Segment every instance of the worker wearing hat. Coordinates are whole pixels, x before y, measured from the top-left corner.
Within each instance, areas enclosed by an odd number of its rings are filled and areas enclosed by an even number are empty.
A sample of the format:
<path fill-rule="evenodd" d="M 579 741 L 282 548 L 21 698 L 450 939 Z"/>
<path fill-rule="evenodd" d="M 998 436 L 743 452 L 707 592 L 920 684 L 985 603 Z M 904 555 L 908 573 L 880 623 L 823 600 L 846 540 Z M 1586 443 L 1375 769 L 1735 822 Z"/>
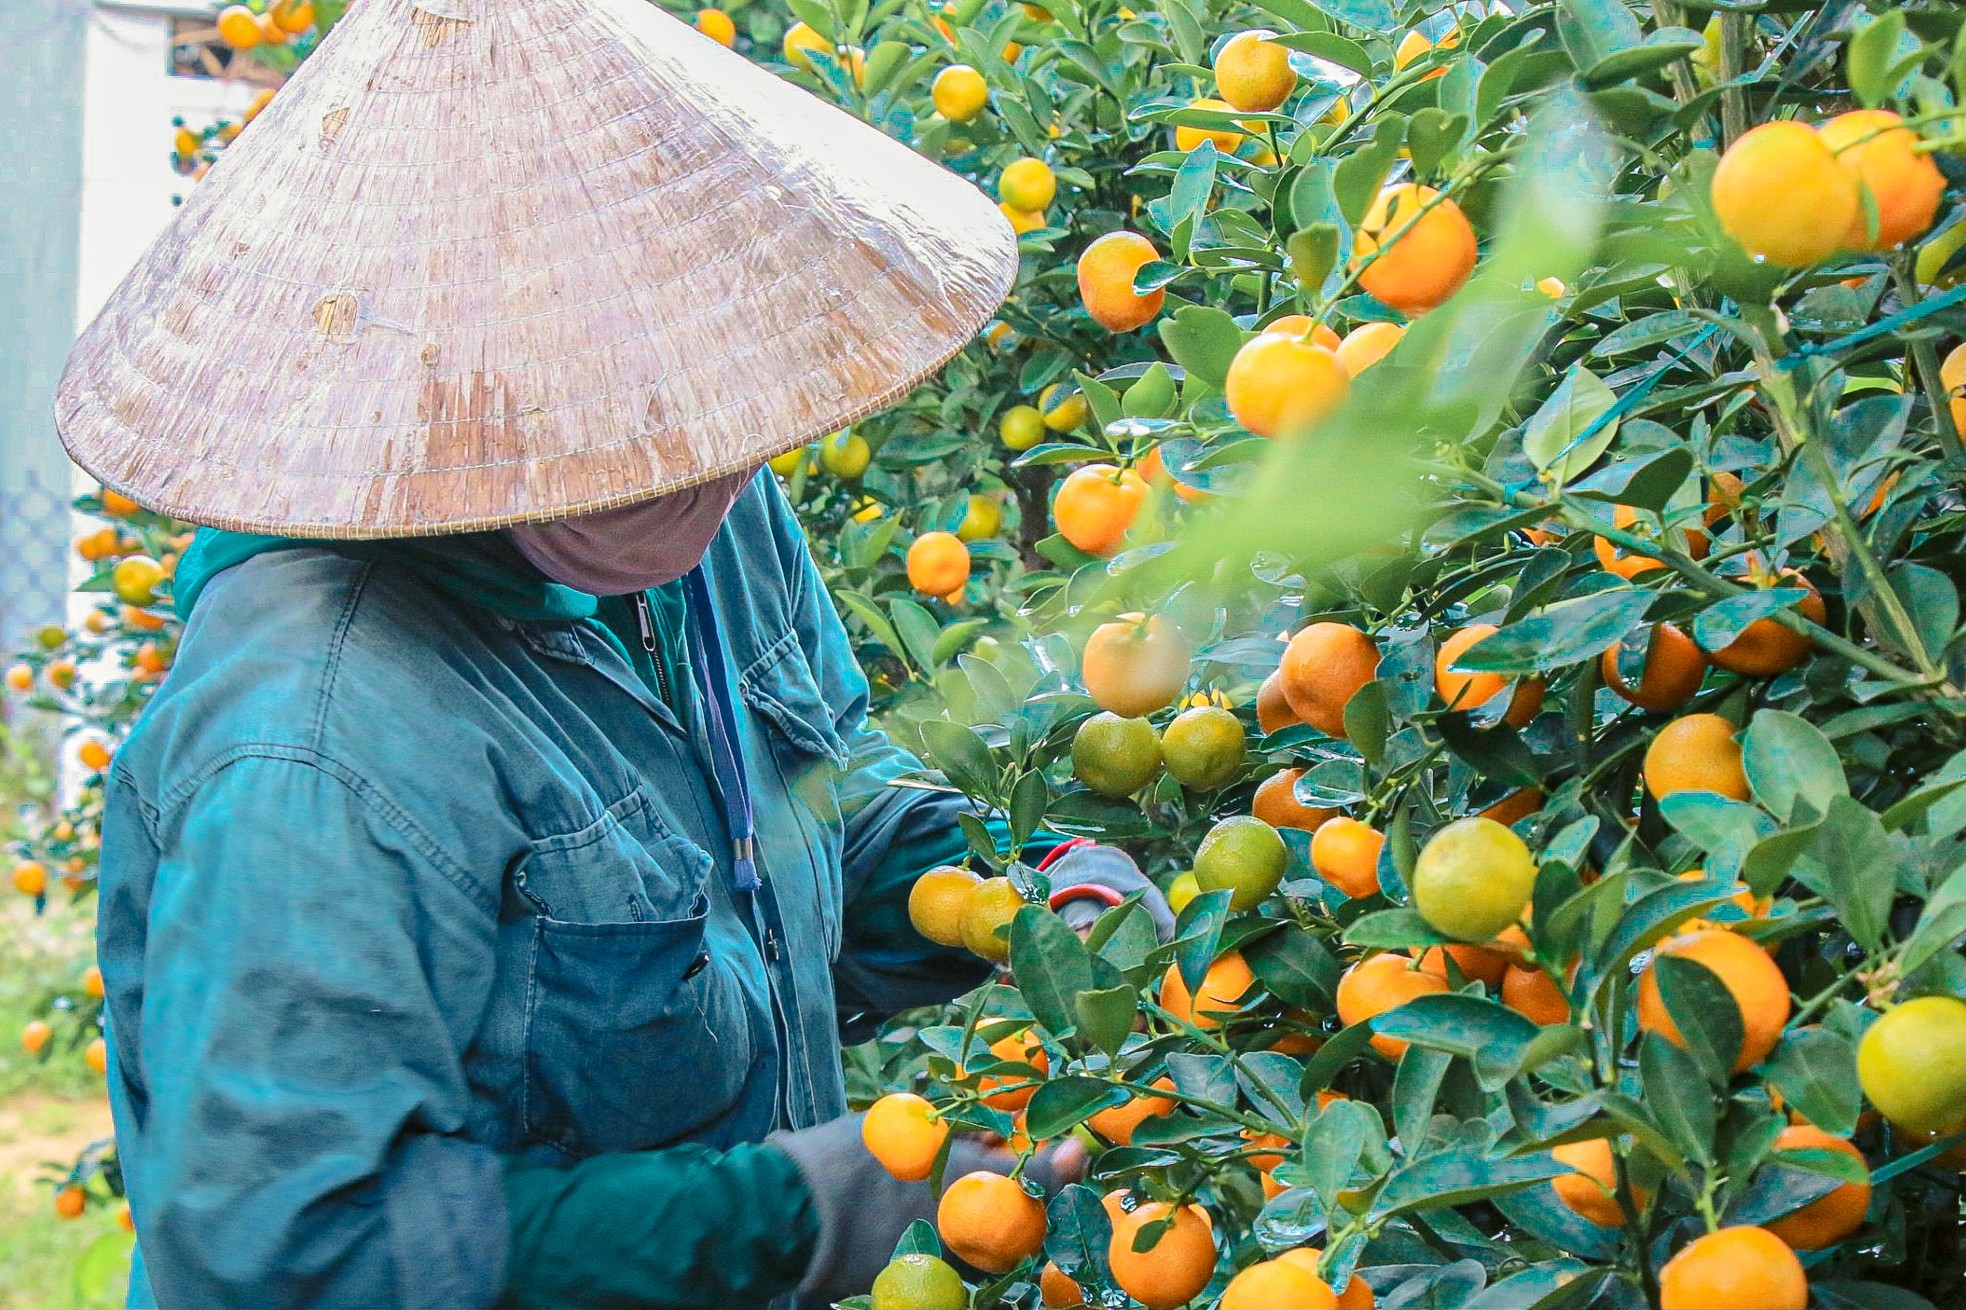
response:
<path fill-rule="evenodd" d="M 888 785 L 920 764 L 868 722 L 868 687 L 786 501 L 762 461 L 891 403 L 962 345 L 993 310 L 1015 272 L 1015 240 L 985 197 L 885 137 L 716 47 L 642 0 L 361 0 L 203 184 L 80 341 L 59 395 L 57 421 L 75 459 L 109 486 L 203 527 L 174 581 L 185 628 L 174 666 L 108 772 L 99 915 L 115 1123 L 138 1239 L 131 1300 L 138 1305 L 747 1305 L 793 1293 L 814 1303 L 865 1290 L 908 1221 L 933 1213 L 927 1184 L 892 1180 L 862 1147 L 845 1096 L 838 1045 L 903 1007 L 942 1000 L 982 979 L 981 962 L 920 939 L 906 918 L 905 893 L 920 871 L 963 856 L 957 797 Z M 1089 849 L 1060 859 L 1051 882 L 1099 884 L 1098 905 L 1144 887 L 1131 862 Z M 1004 1154 L 962 1142 L 950 1168 L 1008 1167 Z"/>

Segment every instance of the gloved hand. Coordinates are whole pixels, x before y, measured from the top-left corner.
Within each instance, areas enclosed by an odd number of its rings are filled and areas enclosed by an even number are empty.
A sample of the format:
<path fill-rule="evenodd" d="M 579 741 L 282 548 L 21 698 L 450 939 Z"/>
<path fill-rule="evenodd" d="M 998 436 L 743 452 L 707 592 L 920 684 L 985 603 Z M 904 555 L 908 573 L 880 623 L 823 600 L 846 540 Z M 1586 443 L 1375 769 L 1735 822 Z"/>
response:
<path fill-rule="evenodd" d="M 1081 838 L 1069 841 L 1054 849 L 1037 867 L 1048 874 L 1052 891 L 1049 904 L 1069 926 L 1083 935 L 1106 909 L 1116 906 L 1135 893 L 1141 892 L 1141 904 L 1154 924 L 1161 943 L 1173 940 L 1176 919 L 1162 892 L 1123 850 Z"/>
<path fill-rule="evenodd" d="M 916 1218 L 934 1222 L 937 1202 L 927 1182 L 903 1182 L 893 1177 L 868 1151 L 862 1139 L 862 1113 L 854 1113 L 811 1128 L 773 1133 L 766 1142 L 793 1158 L 810 1191 L 820 1223 L 820 1237 L 806 1275 L 796 1293 L 801 1304 L 825 1305 L 866 1291 L 888 1262 L 903 1232 Z M 1084 1174 L 1086 1153 L 1076 1140 L 1070 1139 L 1035 1155 L 1023 1173 L 1050 1193 Z M 953 1141 L 944 1175 L 945 1183 L 980 1169 L 1008 1175 L 1016 1159 L 1009 1151 L 960 1136 Z"/>

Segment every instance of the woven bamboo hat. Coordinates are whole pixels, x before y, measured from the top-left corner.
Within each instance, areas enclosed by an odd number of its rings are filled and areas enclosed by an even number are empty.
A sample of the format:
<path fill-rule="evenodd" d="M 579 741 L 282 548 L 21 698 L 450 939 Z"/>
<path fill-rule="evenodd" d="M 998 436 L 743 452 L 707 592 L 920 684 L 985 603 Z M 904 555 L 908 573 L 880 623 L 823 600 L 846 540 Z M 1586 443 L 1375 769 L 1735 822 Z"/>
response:
<path fill-rule="evenodd" d="M 106 485 L 157 511 L 228 529 L 360 539 L 483 529 L 622 506 L 750 466 L 890 405 L 965 344 L 1006 295 L 1016 267 L 1015 236 L 983 193 L 881 133 L 717 45 L 644 0 L 361 0 L 224 157 L 80 339 L 58 390 L 56 422 L 72 458 Z"/>

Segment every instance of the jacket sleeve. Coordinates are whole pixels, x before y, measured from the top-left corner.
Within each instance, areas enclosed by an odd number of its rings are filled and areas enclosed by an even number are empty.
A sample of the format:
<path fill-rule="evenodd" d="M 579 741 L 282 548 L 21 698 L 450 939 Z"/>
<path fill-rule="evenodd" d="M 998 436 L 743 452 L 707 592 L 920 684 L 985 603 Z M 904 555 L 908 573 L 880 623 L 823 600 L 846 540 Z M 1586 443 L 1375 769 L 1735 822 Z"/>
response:
<path fill-rule="evenodd" d="M 109 824 L 103 866 L 155 858 L 155 879 L 142 888 L 106 879 L 101 934 L 113 1049 L 112 1092 L 120 1152 L 150 1285 L 160 1305 L 486 1306 L 497 1297 L 506 1258 L 507 1220 L 498 1158 L 466 1136 L 468 1095 L 461 1059 L 490 996 L 499 876 L 484 886 L 450 861 L 426 833 L 350 771 L 303 752 L 272 749 L 223 764 L 175 814 L 135 819 L 145 802 L 125 790 L 121 821 Z"/>
<path fill-rule="evenodd" d="M 800 1284 L 819 1240 L 819 1219 L 804 1179 L 788 1155 L 764 1144 L 745 1144 L 724 1151 L 688 1144 L 656 1151 L 600 1155 L 567 1167 L 507 1161 L 503 1182 L 511 1216 L 511 1250 L 502 1305 L 514 1307 L 627 1306 L 676 1310 L 762 1304 Z"/>

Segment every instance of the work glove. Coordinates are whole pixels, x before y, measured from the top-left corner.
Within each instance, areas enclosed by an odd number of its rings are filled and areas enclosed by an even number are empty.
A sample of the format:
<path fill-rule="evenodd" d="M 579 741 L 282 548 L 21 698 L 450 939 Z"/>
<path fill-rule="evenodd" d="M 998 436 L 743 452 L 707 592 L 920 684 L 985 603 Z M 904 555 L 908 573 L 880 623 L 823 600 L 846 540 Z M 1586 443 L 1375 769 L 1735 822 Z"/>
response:
<path fill-rule="evenodd" d="M 862 1140 L 862 1113 L 854 1113 L 811 1128 L 773 1133 L 766 1142 L 792 1158 L 811 1193 L 821 1232 L 805 1277 L 796 1292 L 800 1306 L 823 1306 L 866 1291 L 891 1258 L 894 1248 L 911 1222 L 935 1219 L 937 1200 L 927 1181 L 907 1182 L 896 1179 L 870 1153 Z M 1083 1146 L 1070 1138 L 1033 1156 L 1023 1174 L 1043 1187 L 1047 1196 L 1083 1175 L 1087 1159 Z M 954 1138 L 944 1174 L 946 1183 L 980 1169 L 1008 1175 L 1016 1160 L 1008 1150 L 970 1138 Z"/>
<path fill-rule="evenodd" d="M 1055 848 L 1037 867 L 1048 876 L 1051 888 L 1050 907 L 1072 928 L 1083 936 L 1103 912 L 1137 893 L 1163 944 L 1174 939 L 1176 919 L 1163 893 L 1122 849 L 1076 838 Z"/>

